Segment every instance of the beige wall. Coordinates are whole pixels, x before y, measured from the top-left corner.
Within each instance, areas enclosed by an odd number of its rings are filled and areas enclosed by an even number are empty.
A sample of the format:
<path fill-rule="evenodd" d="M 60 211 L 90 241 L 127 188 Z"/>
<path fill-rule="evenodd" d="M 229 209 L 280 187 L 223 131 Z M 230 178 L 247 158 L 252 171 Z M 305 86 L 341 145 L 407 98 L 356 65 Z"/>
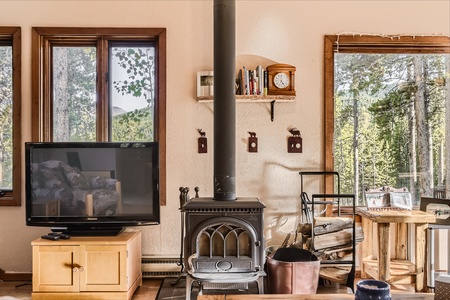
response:
<path fill-rule="evenodd" d="M 270 122 L 270 104 L 237 104 L 237 192 L 239 196 L 256 196 L 266 204 L 266 239 L 277 238 L 277 232 L 292 230 L 292 221 L 280 229 L 285 216 L 294 216 L 299 210 L 299 170 L 321 170 L 323 165 L 323 35 L 346 32 L 394 35 L 403 34 L 423 35 L 450 34 L 450 1 L 440 1 L 245 1 L 237 0 L 237 39 L 236 44 L 237 64 L 253 68 L 258 64 L 265 66 L 273 62 L 287 63 L 297 66 L 296 78 L 297 96 L 295 102 L 275 104 L 275 122 Z M 143 254 L 179 255 L 180 249 L 178 199 L 179 186 L 200 187 L 200 196 L 212 196 L 212 104 L 196 103 L 196 71 L 211 70 L 213 63 L 212 19 L 213 13 L 213 0 L 183 1 L 130 0 L 118 1 L 0 1 L 0 26 L 22 26 L 22 46 L 23 143 L 30 140 L 31 62 L 31 26 L 167 27 L 167 185 L 168 205 L 162 208 L 161 225 L 143 228 Z M 31 242 L 49 229 L 25 227 L 25 206 L 19 207 L 0 207 L 0 268 L 8 271 L 31 272 Z M 286 139 L 292 126 L 301 130 L 304 149 L 302 154 L 287 154 Z M 198 127 L 205 131 L 210 145 L 209 154 L 197 154 Z M 259 139 L 259 153 L 246 152 L 247 131 L 255 131 Z"/>

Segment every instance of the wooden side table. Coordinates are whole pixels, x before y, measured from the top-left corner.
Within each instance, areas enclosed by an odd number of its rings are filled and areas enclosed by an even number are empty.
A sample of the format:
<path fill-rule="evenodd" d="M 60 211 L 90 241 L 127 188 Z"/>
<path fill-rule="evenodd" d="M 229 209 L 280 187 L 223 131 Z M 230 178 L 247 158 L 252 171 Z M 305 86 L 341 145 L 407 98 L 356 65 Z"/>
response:
<path fill-rule="evenodd" d="M 425 264 L 426 246 L 426 230 L 429 223 L 434 223 L 436 219 L 434 215 L 422 211 L 414 210 L 395 210 L 386 208 L 382 208 L 377 210 L 369 210 L 366 208 L 357 208 L 357 214 L 362 217 L 362 225 L 365 236 L 362 246 L 362 254 L 361 277 L 364 278 L 368 275 L 375 279 L 390 282 L 402 283 L 401 280 L 408 276 L 415 275 L 415 288 L 417 292 L 426 291 Z M 406 259 L 406 223 L 410 223 L 415 225 L 415 265 Z M 396 256 L 391 263 L 390 242 L 390 227 L 392 222 L 398 224 L 397 230 L 396 251 Z M 373 223 L 377 223 L 378 259 L 374 260 L 372 254 L 372 231 Z M 393 272 L 394 268 L 396 272 L 395 277 Z"/>

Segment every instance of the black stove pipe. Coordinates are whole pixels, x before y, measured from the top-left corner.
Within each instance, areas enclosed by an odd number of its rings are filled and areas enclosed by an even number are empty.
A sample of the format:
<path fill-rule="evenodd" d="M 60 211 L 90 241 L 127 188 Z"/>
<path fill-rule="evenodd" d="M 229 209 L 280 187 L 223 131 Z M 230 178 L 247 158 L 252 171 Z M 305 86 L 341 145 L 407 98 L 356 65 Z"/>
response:
<path fill-rule="evenodd" d="M 235 51 L 235 0 L 214 0 L 214 111 L 214 200 L 236 200 L 236 113 L 235 90 L 235 70 L 236 66 Z"/>

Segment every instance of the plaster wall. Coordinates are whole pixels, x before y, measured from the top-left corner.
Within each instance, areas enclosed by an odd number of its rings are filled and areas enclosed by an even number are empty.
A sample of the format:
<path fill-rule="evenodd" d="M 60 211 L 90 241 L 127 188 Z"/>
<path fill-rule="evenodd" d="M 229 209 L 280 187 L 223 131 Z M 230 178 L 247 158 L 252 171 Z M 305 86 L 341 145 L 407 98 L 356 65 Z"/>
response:
<path fill-rule="evenodd" d="M 324 129 L 323 98 L 323 36 L 330 34 L 338 34 L 343 32 L 394 35 L 406 34 L 417 35 L 450 35 L 450 1 L 338 1 L 282 1 L 272 0 L 262 1 L 236 0 L 236 39 L 237 67 L 244 65 L 253 68 L 260 64 L 266 66 L 274 62 L 296 65 L 296 83 L 297 95 L 295 102 L 275 104 L 275 121 L 270 121 L 270 103 L 241 103 L 237 105 L 237 192 L 239 196 L 256 196 L 266 204 L 266 239 L 275 241 L 294 228 L 292 220 L 299 212 L 300 179 L 298 172 L 304 170 L 321 170 L 323 166 L 323 133 Z M 213 192 L 213 105 L 196 102 L 196 72 L 213 69 L 213 0 L 179 1 L 146 0 L 98 1 L 44 1 L 38 0 L 6 1 L 0 2 L 0 26 L 20 26 L 22 30 L 22 142 L 29 141 L 31 136 L 31 32 L 32 26 L 163 27 L 167 29 L 167 205 L 162 208 L 161 225 L 143 228 L 143 255 L 179 255 L 180 247 L 179 186 L 200 187 L 200 196 L 211 196 Z M 47 232 L 48 228 L 33 228 L 25 226 L 25 206 L 19 207 L 0 207 L 0 268 L 12 272 L 31 272 L 31 241 Z M 297 127 L 301 132 L 304 150 L 302 154 L 287 154 L 286 139 L 290 127 Z M 206 132 L 210 148 L 207 154 L 197 154 L 198 128 Z M 259 153 L 247 153 L 247 131 L 256 131 L 259 141 Z"/>

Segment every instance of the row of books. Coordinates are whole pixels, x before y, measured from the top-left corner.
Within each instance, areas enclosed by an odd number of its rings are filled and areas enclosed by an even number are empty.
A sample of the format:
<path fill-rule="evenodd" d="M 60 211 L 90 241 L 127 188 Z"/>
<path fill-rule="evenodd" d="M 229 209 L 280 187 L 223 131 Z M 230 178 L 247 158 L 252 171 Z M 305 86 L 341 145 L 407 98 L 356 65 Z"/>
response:
<path fill-rule="evenodd" d="M 259 65 L 253 70 L 249 69 L 244 65 L 239 71 L 236 80 L 236 95 L 267 95 L 267 70 L 263 69 L 261 65 Z"/>

